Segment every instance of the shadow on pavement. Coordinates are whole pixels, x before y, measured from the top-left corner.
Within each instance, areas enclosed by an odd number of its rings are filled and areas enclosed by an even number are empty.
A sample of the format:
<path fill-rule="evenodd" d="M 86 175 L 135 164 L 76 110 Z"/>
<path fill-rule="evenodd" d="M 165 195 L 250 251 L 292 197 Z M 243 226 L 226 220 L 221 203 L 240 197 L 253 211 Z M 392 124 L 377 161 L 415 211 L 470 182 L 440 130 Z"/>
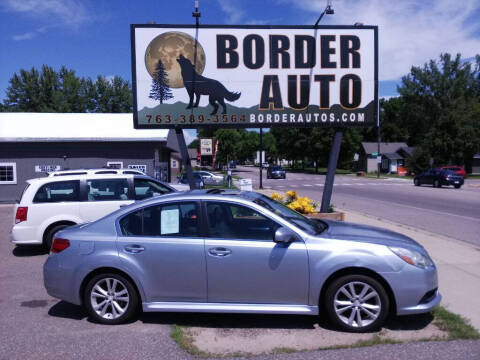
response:
<path fill-rule="evenodd" d="M 421 314 L 413 315 L 392 317 L 391 319 L 388 319 L 384 327 L 390 330 L 420 330 L 428 326 L 434 319 L 433 315 L 430 313 Z"/>
<path fill-rule="evenodd" d="M 18 245 L 12 250 L 12 254 L 17 257 L 29 257 L 34 256 L 45 255 L 49 253 L 49 251 L 42 246 L 40 245 Z"/>
<path fill-rule="evenodd" d="M 318 322 L 319 318 L 310 316 L 290 315 L 274 315 L 252 314 L 225 314 L 191 313 L 144 313 L 140 315 L 139 319 L 145 323 L 156 324 L 173 324 L 185 326 L 200 327 L 235 328 L 273 328 L 296 329 L 313 329 Z M 324 327 L 323 322 L 320 326 Z"/>
<path fill-rule="evenodd" d="M 319 327 L 323 329 L 342 332 L 330 324 L 326 316 L 277 315 L 249 314 L 218 314 L 196 313 L 143 313 L 138 317 L 142 322 L 150 324 L 178 325 L 192 327 L 227 328 L 233 329 L 238 328 L 303 329 L 313 329 Z M 388 318 L 384 328 L 394 331 L 399 330 L 419 330 L 428 326 L 433 320 L 433 314 L 426 314 Z"/>
<path fill-rule="evenodd" d="M 85 319 L 88 315 L 82 306 L 72 304 L 65 301 L 60 301 L 54 305 L 49 309 L 48 314 L 53 317 L 66 318 L 76 320 L 80 320 Z"/>

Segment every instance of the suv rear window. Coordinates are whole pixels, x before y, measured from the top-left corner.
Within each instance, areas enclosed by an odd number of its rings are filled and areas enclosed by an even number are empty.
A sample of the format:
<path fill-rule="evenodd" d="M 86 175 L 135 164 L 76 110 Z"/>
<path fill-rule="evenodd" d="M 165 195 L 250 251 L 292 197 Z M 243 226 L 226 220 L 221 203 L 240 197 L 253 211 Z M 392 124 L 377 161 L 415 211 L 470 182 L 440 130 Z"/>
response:
<path fill-rule="evenodd" d="M 79 201 L 79 180 L 73 180 L 71 181 L 63 181 L 53 182 L 42 185 L 35 195 L 33 202 L 36 203 L 64 202 L 71 201 Z"/>
<path fill-rule="evenodd" d="M 93 179 L 87 181 L 88 197 L 88 201 L 104 201 L 125 200 L 129 200 L 128 193 L 128 183 L 127 179 Z"/>

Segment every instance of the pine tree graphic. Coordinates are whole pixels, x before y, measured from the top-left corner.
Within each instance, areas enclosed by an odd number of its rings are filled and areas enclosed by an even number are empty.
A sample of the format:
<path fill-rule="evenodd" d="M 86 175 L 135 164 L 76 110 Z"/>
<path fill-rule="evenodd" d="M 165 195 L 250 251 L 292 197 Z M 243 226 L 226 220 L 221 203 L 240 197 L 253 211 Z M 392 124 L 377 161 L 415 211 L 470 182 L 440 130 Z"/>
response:
<path fill-rule="evenodd" d="M 149 96 L 149 98 L 160 101 L 160 104 L 163 104 L 163 101 L 173 98 L 172 92 L 169 86 L 167 75 L 163 64 L 161 60 L 159 60 L 156 66 L 154 74 L 152 81 L 152 87 Z"/>

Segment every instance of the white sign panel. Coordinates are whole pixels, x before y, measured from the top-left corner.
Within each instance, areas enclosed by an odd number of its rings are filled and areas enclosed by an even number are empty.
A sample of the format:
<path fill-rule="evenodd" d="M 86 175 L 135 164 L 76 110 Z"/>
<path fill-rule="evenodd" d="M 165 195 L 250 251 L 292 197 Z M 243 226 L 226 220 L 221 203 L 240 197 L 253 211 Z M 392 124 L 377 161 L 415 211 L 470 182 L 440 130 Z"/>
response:
<path fill-rule="evenodd" d="M 377 108 L 378 89 L 377 26 L 337 26 L 320 27 L 300 26 L 200 26 L 197 30 L 194 26 L 178 25 L 131 25 L 132 44 L 134 105 L 134 121 L 137 128 L 220 126 L 264 127 L 281 126 L 356 126 L 375 125 Z"/>
<path fill-rule="evenodd" d="M 138 170 L 144 173 L 145 175 L 147 172 L 147 165 L 128 165 L 129 170 L 130 169 L 133 169 Z"/>
<path fill-rule="evenodd" d="M 162 208 L 161 213 L 161 235 L 173 234 L 177 234 L 179 231 L 179 210 L 177 206 L 173 206 L 167 207 Z"/>
<path fill-rule="evenodd" d="M 211 139 L 200 139 L 200 153 L 202 156 L 205 155 L 212 155 L 212 148 L 213 140 Z"/>
<path fill-rule="evenodd" d="M 39 173 L 46 172 L 60 171 L 61 170 L 61 166 L 59 165 L 36 165 L 35 168 L 35 172 Z"/>

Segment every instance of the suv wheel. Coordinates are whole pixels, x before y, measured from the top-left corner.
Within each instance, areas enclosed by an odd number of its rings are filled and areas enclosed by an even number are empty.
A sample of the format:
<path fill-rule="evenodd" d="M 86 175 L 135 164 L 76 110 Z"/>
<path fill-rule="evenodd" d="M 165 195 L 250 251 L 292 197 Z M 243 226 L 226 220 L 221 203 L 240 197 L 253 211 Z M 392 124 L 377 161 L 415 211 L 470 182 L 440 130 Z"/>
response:
<path fill-rule="evenodd" d="M 46 235 L 44 242 L 44 246 L 46 247 L 49 252 L 56 234 L 56 233 L 71 225 L 62 224 L 64 225 L 57 225 L 50 229 Z"/>
<path fill-rule="evenodd" d="M 104 324 L 119 324 L 127 321 L 135 315 L 138 309 L 138 297 L 134 287 L 129 280 L 120 275 L 112 273 L 101 274 L 94 277 L 90 280 L 85 289 L 84 298 L 84 303 L 88 312 L 95 321 Z"/>
<path fill-rule="evenodd" d="M 349 275 L 338 278 L 328 288 L 326 292 L 326 306 L 327 312 L 332 322 L 341 329 L 353 332 L 364 332 L 380 328 L 384 322 L 389 310 L 389 300 L 384 288 L 379 282 L 370 277 L 362 275 Z"/>
<path fill-rule="evenodd" d="M 415 179 L 414 181 L 414 185 L 416 186 L 420 186 L 421 184 L 419 179 Z"/>
<path fill-rule="evenodd" d="M 442 186 L 439 180 L 435 180 L 433 184 L 434 187 L 439 188 Z"/>
<path fill-rule="evenodd" d="M 460 184 L 456 184 L 453 186 L 457 189 L 461 188 L 461 185 Z"/>

